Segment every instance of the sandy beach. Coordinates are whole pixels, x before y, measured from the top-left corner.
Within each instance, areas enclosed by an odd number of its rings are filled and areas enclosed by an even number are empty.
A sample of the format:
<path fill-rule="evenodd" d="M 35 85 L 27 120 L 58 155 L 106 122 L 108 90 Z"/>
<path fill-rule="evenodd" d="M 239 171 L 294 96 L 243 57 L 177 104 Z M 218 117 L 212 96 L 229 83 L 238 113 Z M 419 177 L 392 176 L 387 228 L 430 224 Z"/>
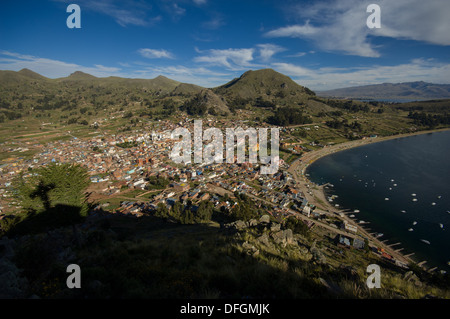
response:
<path fill-rule="evenodd" d="M 292 163 L 288 170 L 293 176 L 298 183 L 298 187 L 305 196 L 309 203 L 315 205 L 318 212 L 324 214 L 337 217 L 335 213 L 344 213 L 341 219 L 346 220 L 349 224 L 357 226 L 359 234 L 369 239 L 369 244 L 385 249 L 383 250 L 396 259 L 407 264 L 421 262 L 411 259 L 411 254 L 405 255 L 400 252 L 400 247 L 395 248 L 388 245 L 371 235 L 370 231 L 363 228 L 361 224 L 358 224 L 345 214 L 344 208 L 338 208 L 331 205 L 328 201 L 324 192 L 323 186 L 314 185 L 305 175 L 305 171 L 308 166 L 319 158 L 341 151 L 373 143 L 416 135 L 448 130 L 450 129 L 438 129 L 440 130 L 421 131 L 408 134 L 395 135 L 384 137 L 375 137 L 352 141 L 324 147 L 318 150 L 305 153 L 299 158 Z"/>

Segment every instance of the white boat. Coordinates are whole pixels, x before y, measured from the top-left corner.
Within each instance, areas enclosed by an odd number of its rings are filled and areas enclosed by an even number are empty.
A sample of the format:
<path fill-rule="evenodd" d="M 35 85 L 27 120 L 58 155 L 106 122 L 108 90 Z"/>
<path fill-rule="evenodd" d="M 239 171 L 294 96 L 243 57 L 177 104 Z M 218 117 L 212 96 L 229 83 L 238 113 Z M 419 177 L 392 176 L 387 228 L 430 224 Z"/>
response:
<path fill-rule="evenodd" d="M 406 213 L 406 211 L 405 210 L 401 210 L 402 213 Z"/>
<path fill-rule="evenodd" d="M 389 188 L 389 190 L 392 190 L 392 188 Z"/>
<path fill-rule="evenodd" d="M 379 234 L 376 234 L 376 238 L 379 238 L 383 236 L 385 234 L 381 233 L 377 233 Z"/>
<path fill-rule="evenodd" d="M 421 241 L 429 245 L 430 245 L 430 242 L 428 240 L 422 239 L 421 240 Z"/>
<path fill-rule="evenodd" d="M 355 213 L 359 213 L 360 211 L 357 209 L 354 210 Z"/>
<path fill-rule="evenodd" d="M 438 224 L 441 226 L 439 227 L 443 229 L 443 224 L 442 223 Z"/>
<path fill-rule="evenodd" d="M 417 195 L 414 193 L 412 194 L 410 195 L 414 197 Z"/>
<path fill-rule="evenodd" d="M 411 231 L 409 232 L 413 231 L 413 228 L 409 228 L 408 231 Z"/>
<path fill-rule="evenodd" d="M 416 225 L 418 223 L 415 221 L 414 220 L 413 225 Z"/>
<path fill-rule="evenodd" d="M 437 204 L 434 202 L 431 203 L 432 207 L 433 206 Z"/>
<path fill-rule="evenodd" d="M 351 218 L 354 218 L 356 216 L 352 214 L 348 216 Z"/>
<path fill-rule="evenodd" d="M 391 182 L 394 182 L 394 179 L 391 179 Z"/>
<path fill-rule="evenodd" d="M 396 185 L 398 184 L 393 184 L 394 187 L 398 186 Z"/>
<path fill-rule="evenodd" d="M 386 201 L 387 201 L 390 199 L 388 198 L 383 199 Z"/>
<path fill-rule="evenodd" d="M 443 196 L 440 195 L 438 195 L 437 198 L 439 199 Z"/>
<path fill-rule="evenodd" d="M 413 199 L 411 200 L 415 202 L 418 200 L 415 198 Z"/>

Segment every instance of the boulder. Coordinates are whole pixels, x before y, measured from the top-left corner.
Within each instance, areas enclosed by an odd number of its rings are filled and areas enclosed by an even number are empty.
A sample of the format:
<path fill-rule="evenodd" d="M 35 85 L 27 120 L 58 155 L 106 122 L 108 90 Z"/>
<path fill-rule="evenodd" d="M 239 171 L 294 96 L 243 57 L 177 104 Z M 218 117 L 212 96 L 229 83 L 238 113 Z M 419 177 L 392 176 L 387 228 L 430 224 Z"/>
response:
<path fill-rule="evenodd" d="M 258 236 L 257 241 L 262 244 L 266 246 L 270 246 L 269 236 L 265 233 L 263 233 L 259 238 Z"/>
<path fill-rule="evenodd" d="M 244 250 L 248 255 L 252 255 L 253 257 L 257 257 L 255 256 L 259 255 L 259 251 L 255 246 L 251 244 L 246 241 L 246 242 L 243 243 L 242 246 Z"/>
<path fill-rule="evenodd" d="M 272 223 L 270 229 L 272 232 L 276 232 L 280 231 L 281 227 L 281 225 L 277 223 Z"/>
<path fill-rule="evenodd" d="M 251 227 L 253 227 L 258 225 L 258 221 L 255 219 L 250 219 L 248 222 L 248 226 Z"/>
<path fill-rule="evenodd" d="M 415 286 L 420 287 L 422 286 L 422 283 L 418 277 L 412 272 L 414 271 L 409 271 L 404 274 L 403 278 L 405 281 L 413 283 Z"/>
<path fill-rule="evenodd" d="M 270 222 L 270 215 L 264 214 L 266 215 L 261 216 L 260 220 L 258 221 L 261 223 L 269 224 Z"/>
<path fill-rule="evenodd" d="M 275 232 L 274 231 L 271 235 L 275 242 L 275 243 L 280 244 L 286 245 L 289 244 L 293 244 L 296 242 L 295 241 L 292 230 L 290 229 L 285 229 L 287 230 L 282 230 Z"/>

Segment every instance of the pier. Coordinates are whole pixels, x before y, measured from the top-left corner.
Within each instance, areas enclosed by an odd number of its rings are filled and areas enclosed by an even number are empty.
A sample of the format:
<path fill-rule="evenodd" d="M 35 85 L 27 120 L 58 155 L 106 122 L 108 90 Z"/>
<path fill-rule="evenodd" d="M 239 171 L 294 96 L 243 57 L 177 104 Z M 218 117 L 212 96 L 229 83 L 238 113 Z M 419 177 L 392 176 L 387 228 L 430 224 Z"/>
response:
<path fill-rule="evenodd" d="M 425 260 L 420 262 L 419 261 L 418 266 L 422 267 L 427 261 Z"/>

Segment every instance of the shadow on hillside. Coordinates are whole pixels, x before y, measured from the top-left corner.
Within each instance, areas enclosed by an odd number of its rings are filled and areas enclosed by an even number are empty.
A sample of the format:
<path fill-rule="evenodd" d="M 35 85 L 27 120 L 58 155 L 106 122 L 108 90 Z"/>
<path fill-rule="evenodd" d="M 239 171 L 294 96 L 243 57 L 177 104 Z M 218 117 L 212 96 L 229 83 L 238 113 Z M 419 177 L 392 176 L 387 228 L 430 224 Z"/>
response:
<path fill-rule="evenodd" d="M 42 233 L 56 228 L 68 226 L 81 222 L 84 218 L 81 214 L 81 208 L 82 207 L 58 204 L 52 207 L 47 207 L 43 212 L 30 211 L 19 214 L 12 221 L 5 233 L 8 237 L 21 236 L 21 235 Z"/>

